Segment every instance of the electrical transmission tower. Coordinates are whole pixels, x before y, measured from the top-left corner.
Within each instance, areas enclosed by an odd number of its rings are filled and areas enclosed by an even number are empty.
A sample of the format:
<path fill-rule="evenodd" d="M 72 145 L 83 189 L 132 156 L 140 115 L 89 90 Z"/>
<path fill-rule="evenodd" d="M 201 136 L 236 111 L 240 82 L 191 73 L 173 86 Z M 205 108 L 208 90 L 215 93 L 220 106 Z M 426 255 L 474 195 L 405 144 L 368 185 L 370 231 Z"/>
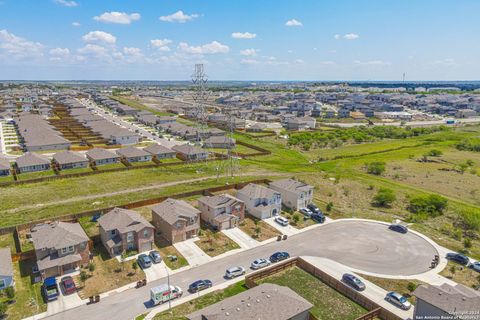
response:
<path fill-rule="evenodd" d="M 224 145 L 227 146 L 226 153 L 226 158 L 221 164 L 221 170 L 218 171 L 217 176 L 223 173 L 226 177 L 230 178 L 234 178 L 237 173 L 238 175 L 239 168 L 238 155 L 234 148 L 235 146 L 233 135 L 235 128 L 235 117 L 230 107 L 226 106 L 223 110 L 226 117 L 224 141 Z"/>

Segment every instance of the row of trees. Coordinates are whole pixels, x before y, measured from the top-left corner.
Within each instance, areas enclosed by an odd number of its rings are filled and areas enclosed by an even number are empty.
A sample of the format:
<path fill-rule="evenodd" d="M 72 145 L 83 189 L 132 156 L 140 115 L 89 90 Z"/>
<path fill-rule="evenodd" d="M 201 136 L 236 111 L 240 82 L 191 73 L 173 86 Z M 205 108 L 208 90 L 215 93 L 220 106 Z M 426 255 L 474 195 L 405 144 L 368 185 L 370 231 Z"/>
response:
<path fill-rule="evenodd" d="M 480 139 L 476 138 L 477 139 L 465 139 L 458 143 L 456 146 L 457 149 L 463 151 L 469 151 L 480 152 Z"/>

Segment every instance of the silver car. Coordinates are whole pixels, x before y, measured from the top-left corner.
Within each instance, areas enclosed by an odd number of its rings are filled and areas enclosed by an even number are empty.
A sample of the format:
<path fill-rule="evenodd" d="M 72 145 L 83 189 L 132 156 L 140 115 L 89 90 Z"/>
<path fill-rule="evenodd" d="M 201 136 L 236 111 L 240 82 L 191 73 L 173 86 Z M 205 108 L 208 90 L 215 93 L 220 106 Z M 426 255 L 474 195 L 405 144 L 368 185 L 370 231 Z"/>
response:
<path fill-rule="evenodd" d="M 262 259 L 257 259 L 252 262 L 251 264 L 251 268 L 255 270 L 258 269 L 266 267 L 270 265 L 270 261 L 269 261 L 266 259 L 260 258 Z"/>
<path fill-rule="evenodd" d="M 411 303 L 402 295 L 396 292 L 393 291 L 386 294 L 385 300 L 400 308 L 404 310 L 409 310 L 411 307 Z"/>
<path fill-rule="evenodd" d="M 226 270 L 225 276 L 227 279 L 231 279 L 244 275 L 246 272 L 244 268 L 240 266 L 234 266 L 236 267 L 232 267 Z"/>
<path fill-rule="evenodd" d="M 288 221 L 285 217 L 280 216 L 276 216 L 274 220 L 279 224 L 283 226 L 288 226 L 289 222 Z"/>

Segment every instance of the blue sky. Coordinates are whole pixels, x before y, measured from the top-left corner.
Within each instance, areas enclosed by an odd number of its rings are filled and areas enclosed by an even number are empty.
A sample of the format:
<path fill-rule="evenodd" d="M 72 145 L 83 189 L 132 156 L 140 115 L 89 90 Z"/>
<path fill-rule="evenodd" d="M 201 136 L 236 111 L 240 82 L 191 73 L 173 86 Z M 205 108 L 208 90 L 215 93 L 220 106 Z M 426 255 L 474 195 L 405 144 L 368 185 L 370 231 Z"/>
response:
<path fill-rule="evenodd" d="M 209 78 L 219 80 L 400 80 L 405 71 L 407 80 L 479 80 L 480 68 L 480 1 L 476 0 L 282 0 L 100 0 L 0 0 L 0 79 L 55 80 L 123 79 L 130 80 L 187 80 L 195 63 L 205 63 Z"/>

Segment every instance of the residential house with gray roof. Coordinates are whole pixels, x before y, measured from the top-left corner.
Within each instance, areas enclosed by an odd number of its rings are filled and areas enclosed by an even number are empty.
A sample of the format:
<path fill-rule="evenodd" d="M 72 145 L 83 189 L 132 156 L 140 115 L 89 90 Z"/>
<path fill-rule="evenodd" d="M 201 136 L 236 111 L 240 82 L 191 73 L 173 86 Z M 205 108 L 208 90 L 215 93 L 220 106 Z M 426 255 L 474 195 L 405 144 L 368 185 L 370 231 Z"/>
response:
<path fill-rule="evenodd" d="M 89 160 L 84 156 L 82 154 L 70 151 L 63 151 L 53 155 L 53 162 L 62 170 L 68 169 L 83 168 L 87 168 L 89 164 Z"/>
<path fill-rule="evenodd" d="M 176 151 L 177 153 L 177 157 L 185 161 L 189 161 L 206 160 L 208 157 L 208 152 L 197 147 L 186 144 L 182 145 L 178 145 L 173 147 L 172 150 Z"/>
<path fill-rule="evenodd" d="M 152 155 L 146 151 L 142 149 L 131 146 L 127 147 L 116 150 L 116 153 L 122 158 L 131 163 L 138 162 L 147 162 L 152 160 Z"/>
<path fill-rule="evenodd" d="M 237 191 L 236 197 L 245 203 L 245 205 L 247 212 L 256 217 L 260 219 L 264 219 L 272 217 L 280 214 L 281 210 L 282 201 L 280 192 L 276 191 L 264 186 L 256 184 L 251 183 L 243 188 Z"/>
<path fill-rule="evenodd" d="M 214 228 L 218 230 L 222 230 L 237 227 L 240 222 L 244 220 L 244 216 L 245 206 L 244 202 L 228 194 L 220 194 L 222 195 L 209 196 L 205 196 L 198 199 L 198 207 L 201 212 L 201 219 Z"/>
<path fill-rule="evenodd" d="M 158 144 L 152 144 L 142 149 L 145 151 L 149 153 L 158 160 L 171 158 L 175 158 L 176 157 L 176 153 L 175 151 L 171 149 Z"/>
<path fill-rule="evenodd" d="M 51 161 L 46 157 L 40 154 L 29 152 L 27 152 L 15 160 L 15 165 L 19 172 L 22 173 L 41 171 L 44 171 L 50 169 L 50 165 Z"/>
<path fill-rule="evenodd" d="M 114 164 L 119 162 L 120 156 L 113 152 L 102 148 L 94 148 L 92 149 L 91 149 L 86 152 L 86 156 L 90 161 L 94 162 L 96 166 L 111 164 Z"/>
<path fill-rule="evenodd" d="M 80 266 L 86 265 L 90 260 L 89 238 L 79 223 L 70 223 L 58 222 L 46 223 L 34 226 L 31 230 L 31 237 L 35 252 L 38 268 L 43 278 L 62 275 L 75 270 Z"/>
<path fill-rule="evenodd" d="M 9 160 L 5 158 L 0 157 L 0 176 L 6 176 L 10 174 L 10 168 L 11 168 Z"/>
<path fill-rule="evenodd" d="M 7 247 L 8 248 L 0 248 L 0 290 L 6 289 L 7 287 L 14 286 L 14 272 L 12 262 L 11 250 Z"/>
<path fill-rule="evenodd" d="M 270 188 L 277 191 L 281 193 L 282 199 L 282 204 L 286 207 L 295 210 L 297 210 L 308 207 L 306 206 L 311 203 L 313 199 L 313 186 L 304 183 L 293 179 L 284 179 L 278 180 L 268 183 Z"/>
<path fill-rule="evenodd" d="M 169 198 L 159 204 L 155 205 L 152 209 L 152 216 L 153 224 L 162 237 L 172 244 L 178 242 L 186 240 L 197 236 L 200 229 L 200 211 L 185 201 Z"/>
<path fill-rule="evenodd" d="M 99 225 L 100 235 L 103 244 L 111 256 L 121 255 L 124 252 L 134 250 L 140 252 L 152 250 L 154 241 L 154 227 L 142 216 L 135 211 L 119 208 L 114 208 L 114 209 L 100 217 L 98 221 Z"/>

